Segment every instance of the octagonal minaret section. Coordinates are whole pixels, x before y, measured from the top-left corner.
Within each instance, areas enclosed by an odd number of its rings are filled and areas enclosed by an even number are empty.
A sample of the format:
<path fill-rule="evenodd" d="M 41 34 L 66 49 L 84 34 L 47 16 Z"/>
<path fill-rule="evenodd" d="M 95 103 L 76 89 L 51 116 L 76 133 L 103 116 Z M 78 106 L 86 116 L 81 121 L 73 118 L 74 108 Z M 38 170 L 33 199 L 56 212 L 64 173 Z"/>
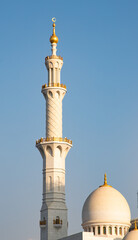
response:
<path fill-rule="evenodd" d="M 43 194 L 41 211 L 40 218 L 40 240 L 56 240 L 63 237 L 67 236 L 68 223 L 67 216 L 67 210 L 65 198 L 65 159 L 69 150 L 72 146 L 72 141 L 66 138 L 62 138 L 62 101 L 67 91 L 65 85 L 60 82 L 60 72 L 63 65 L 63 58 L 56 55 L 58 39 L 55 33 L 55 21 L 53 24 L 53 33 L 50 39 L 52 49 L 52 55 L 45 58 L 45 63 L 48 73 L 48 83 L 42 86 L 42 90 L 41 91 L 46 101 L 46 136 L 36 141 L 36 146 L 40 152 L 43 159 Z"/>

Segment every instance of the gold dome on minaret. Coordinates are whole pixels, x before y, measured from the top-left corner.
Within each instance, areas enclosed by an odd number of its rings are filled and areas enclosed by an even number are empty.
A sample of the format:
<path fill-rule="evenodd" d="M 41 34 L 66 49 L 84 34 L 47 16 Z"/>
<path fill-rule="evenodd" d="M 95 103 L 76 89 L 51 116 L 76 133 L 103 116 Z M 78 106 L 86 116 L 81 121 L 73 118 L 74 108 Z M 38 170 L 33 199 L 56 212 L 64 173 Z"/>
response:
<path fill-rule="evenodd" d="M 50 38 L 50 42 L 53 43 L 58 43 L 58 38 L 55 33 L 55 25 L 56 27 L 55 23 L 56 19 L 54 18 L 52 18 L 53 24 L 53 33 L 51 37 Z"/>

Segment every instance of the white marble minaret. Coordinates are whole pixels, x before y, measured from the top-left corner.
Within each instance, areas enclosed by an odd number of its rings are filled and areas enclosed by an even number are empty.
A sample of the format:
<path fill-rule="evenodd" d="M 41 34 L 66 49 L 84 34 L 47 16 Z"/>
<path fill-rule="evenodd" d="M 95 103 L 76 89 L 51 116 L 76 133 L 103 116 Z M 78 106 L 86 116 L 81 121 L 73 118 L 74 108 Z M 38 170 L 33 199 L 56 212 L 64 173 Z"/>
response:
<path fill-rule="evenodd" d="M 41 240 L 56 240 L 63 237 L 67 236 L 68 223 L 67 216 L 67 209 L 65 199 L 65 159 L 68 152 L 72 145 L 72 141 L 66 138 L 62 138 L 62 101 L 66 93 L 66 86 L 60 83 L 60 73 L 63 63 L 63 58 L 56 55 L 56 49 L 58 38 L 55 33 L 55 23 L 53 23 L 53 33 L 50 39 L 52 50 L 52 55 L 45 58 L 45 64 L 48 71 L 48 84 L 42 86 L 42 92 L 46 101 L 46 138 L 42 138 L 36 141 L 36 146 L 40 152 L 43 159 L 43 194 L 41 211 L 40 218 L 40 235 Z"/>

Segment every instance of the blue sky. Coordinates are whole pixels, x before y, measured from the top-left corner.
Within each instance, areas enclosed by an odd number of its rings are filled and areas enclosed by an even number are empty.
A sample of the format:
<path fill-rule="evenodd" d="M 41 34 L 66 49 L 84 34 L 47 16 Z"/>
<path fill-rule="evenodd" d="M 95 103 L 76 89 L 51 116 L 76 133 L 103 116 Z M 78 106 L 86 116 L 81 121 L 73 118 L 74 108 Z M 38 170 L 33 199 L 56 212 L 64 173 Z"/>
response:
<path fill-rule="evenodd" d="M 107 0 L 65 1 L 61 0 L 45 1 L 26 0 L 22 1 L 8 1 L 1 1 L 0 16 L 0 94 L 1 98 L 0 105 L 1 112 L 0 123 L 0 131 L 1 135 L 0 142 L 1 147 L 0 156 L 0 187 L 1 191 L 0 206 L 0 234 L 2 240 L 39 240 L 39 213 L 41 205 L 42 191 L 42 160 L 38 151 L 35 147 L 35 140 L 45 135 L 45 101 L 41 93 L 41 85 L 47 83 L 47 71 L 44 64 L 45 57 L 51 54 L 49 39 L 52 32 L 51 18 L 56 16 L 56 33 L 59 38 L 57 54 L 63 56 L 64 64 L 62 69 L 61 80 L 67 87 L 68 92 L 63 100 L 63 136 L 72 139 L 73 147 L 66 158 L 66 196 L 69 213 L 69 234 L 81 231 L 81 210 L 86 197 L 96 188 L 103 183 L 103 176 L 106 171 L 109 184 L 119 190 L 126 198 L 131 208 L 132 218 L 138 217 L 136 193 L 138 188 L 138 87 L 138 0 Z"/>

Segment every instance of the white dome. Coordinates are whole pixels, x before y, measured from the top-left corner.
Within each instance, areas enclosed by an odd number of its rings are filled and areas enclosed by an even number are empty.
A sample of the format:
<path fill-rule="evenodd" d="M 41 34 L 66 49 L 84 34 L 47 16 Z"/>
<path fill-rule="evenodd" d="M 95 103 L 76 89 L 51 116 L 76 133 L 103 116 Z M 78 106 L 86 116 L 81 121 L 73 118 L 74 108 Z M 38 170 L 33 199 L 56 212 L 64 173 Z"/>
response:
<path fill-rule="evenodd" d="M 138 240 L 138 230 L 133 230 L 128 233 L 126 235 L 123 239 L 124 240 Z"/>
<path fill-rule="evenodd" d="M 130 221 L 131 215 L 129 206 L 126 200 L 121 193 L 112 187 L 107 184 L 107 182 L 104 182 L 106 183 L 91 193 L 86 200 L 83 207 L 82 214 L 82 225 L 95 224 L 105 223 L 116 224 L 124 224 L 128 226 L 130 226 Z"/>

